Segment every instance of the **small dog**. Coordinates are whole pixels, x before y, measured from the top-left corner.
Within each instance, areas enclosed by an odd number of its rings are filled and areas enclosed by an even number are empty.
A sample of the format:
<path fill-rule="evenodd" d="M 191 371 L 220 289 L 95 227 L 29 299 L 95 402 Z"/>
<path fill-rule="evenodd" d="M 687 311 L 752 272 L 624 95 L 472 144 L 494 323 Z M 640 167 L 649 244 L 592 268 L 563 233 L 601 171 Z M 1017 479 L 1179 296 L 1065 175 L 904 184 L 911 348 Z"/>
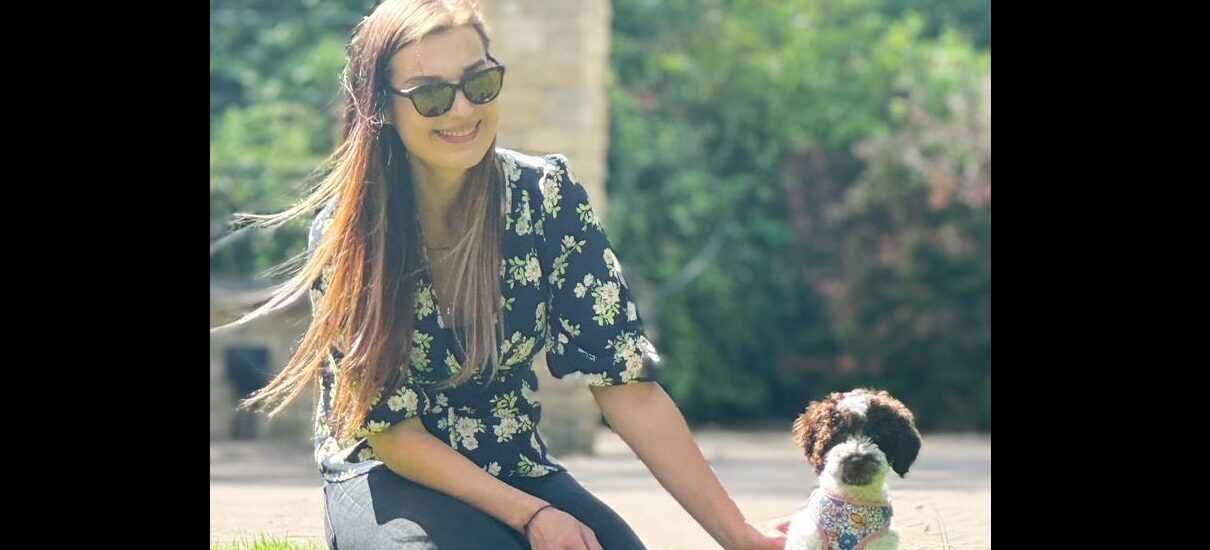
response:
<path fill-rule="evenodd" d="M 823 400 L 812 402 L 793 424 L 793 436 L 819 477 L 820 485 L 811 493 L 806 507 L 795 514 L 789 522 L 785 550 L 895 550 L 898 546 L 898 536 L 890 527 L 892 512 L 885 481 L 889 469 L 903 477 L 914 462 L 921 446 L 921 438 L 914 424 L 914 417 L 905 405 L 884 391 L 857 389 L 846 393 L 834 392 Z"/>

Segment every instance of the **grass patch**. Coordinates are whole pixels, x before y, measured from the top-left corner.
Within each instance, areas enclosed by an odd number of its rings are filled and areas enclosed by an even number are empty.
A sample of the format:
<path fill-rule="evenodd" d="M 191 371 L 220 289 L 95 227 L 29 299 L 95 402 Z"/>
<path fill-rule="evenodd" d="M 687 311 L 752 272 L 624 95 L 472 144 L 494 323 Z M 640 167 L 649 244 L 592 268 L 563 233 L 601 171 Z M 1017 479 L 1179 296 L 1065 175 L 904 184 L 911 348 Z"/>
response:
<path fill-rule="evenodd" d="M 212 550 L 327 550 L 326 545 L 311 543 L 294 543 L 279 539 L 262 536 L 259 540 L 252 541 L 238 540 L 234 541 L 230 544 L 219 544 L 211 543 L 209 549 Z"/>

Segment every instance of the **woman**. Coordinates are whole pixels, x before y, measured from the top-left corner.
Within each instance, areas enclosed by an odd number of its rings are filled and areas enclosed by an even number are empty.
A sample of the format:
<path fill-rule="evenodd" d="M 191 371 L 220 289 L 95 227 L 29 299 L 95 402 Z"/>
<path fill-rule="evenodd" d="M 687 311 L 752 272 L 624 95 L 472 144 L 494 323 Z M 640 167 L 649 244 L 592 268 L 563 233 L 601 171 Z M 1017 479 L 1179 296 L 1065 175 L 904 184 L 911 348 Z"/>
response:
<path fill-rule="evenodd" d="M 270 312 L 309 292 L 314 316 L 294 355 L 277 377 L 244 404 L 277 413 L 313 381 L 317 386 L 316 453 L 324 479 L 329 545 L 333 548 L 454 548 L 619 549 L 644 547 L 622 519 L 573 480 L 549 455 L 536 429 L 540 416 L 532 358 L 545 346 L 551 374 L 585 376 L 603 415 L 676 500 L 725 548 L 781 548 L 784 537 L 767 537 L 747 523 L 704 460 L 675 404 L 655 380 L 650 367 L 659 358 L 646 336 L 619 264 L 581 186 L 563 156 L 531 157 L 495 147 L 499 94 L 506 69 L 492 57 L 480 13 L 466 1 L 387 0 L 359 24 L 348 50 L 342 140 L 315 192 L 285 213 L 260 218 L 268 226 L 320 209 L 311 227 L 307 262 L 273 299 L 244 319 Z"/>

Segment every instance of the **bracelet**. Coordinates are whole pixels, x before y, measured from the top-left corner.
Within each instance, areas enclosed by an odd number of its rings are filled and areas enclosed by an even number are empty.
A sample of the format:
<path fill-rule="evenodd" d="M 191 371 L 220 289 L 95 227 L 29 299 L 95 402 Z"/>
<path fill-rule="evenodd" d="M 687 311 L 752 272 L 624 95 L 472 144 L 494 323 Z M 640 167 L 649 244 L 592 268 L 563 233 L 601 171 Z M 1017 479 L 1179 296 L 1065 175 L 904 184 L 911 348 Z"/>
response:
<path fill-rule="evenodd" d="M 547 508 L 553 507 L 553 504 L 548 503 L 536 510 L 526 522 L 523 526 L 523 532 L 527 539 L 528 537 L 528 531 L 529 525 L 533 520 L 539 513 Z"/>

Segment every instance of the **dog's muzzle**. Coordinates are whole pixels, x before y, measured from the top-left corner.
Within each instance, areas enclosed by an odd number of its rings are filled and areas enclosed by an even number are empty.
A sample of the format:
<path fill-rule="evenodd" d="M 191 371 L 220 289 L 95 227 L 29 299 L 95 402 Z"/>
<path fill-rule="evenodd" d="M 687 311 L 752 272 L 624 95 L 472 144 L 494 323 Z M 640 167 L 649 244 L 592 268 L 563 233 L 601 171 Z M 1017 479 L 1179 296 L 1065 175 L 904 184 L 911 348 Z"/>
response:
<path fill-rule="evenodd" d="M 879 468 L 879 462 L 876 456 L 869 454 L 857 454 L 848 456 L 843 459 L 841 465 L 843 482 L 849 485 L 862 486 L 871 483 Z"/>

